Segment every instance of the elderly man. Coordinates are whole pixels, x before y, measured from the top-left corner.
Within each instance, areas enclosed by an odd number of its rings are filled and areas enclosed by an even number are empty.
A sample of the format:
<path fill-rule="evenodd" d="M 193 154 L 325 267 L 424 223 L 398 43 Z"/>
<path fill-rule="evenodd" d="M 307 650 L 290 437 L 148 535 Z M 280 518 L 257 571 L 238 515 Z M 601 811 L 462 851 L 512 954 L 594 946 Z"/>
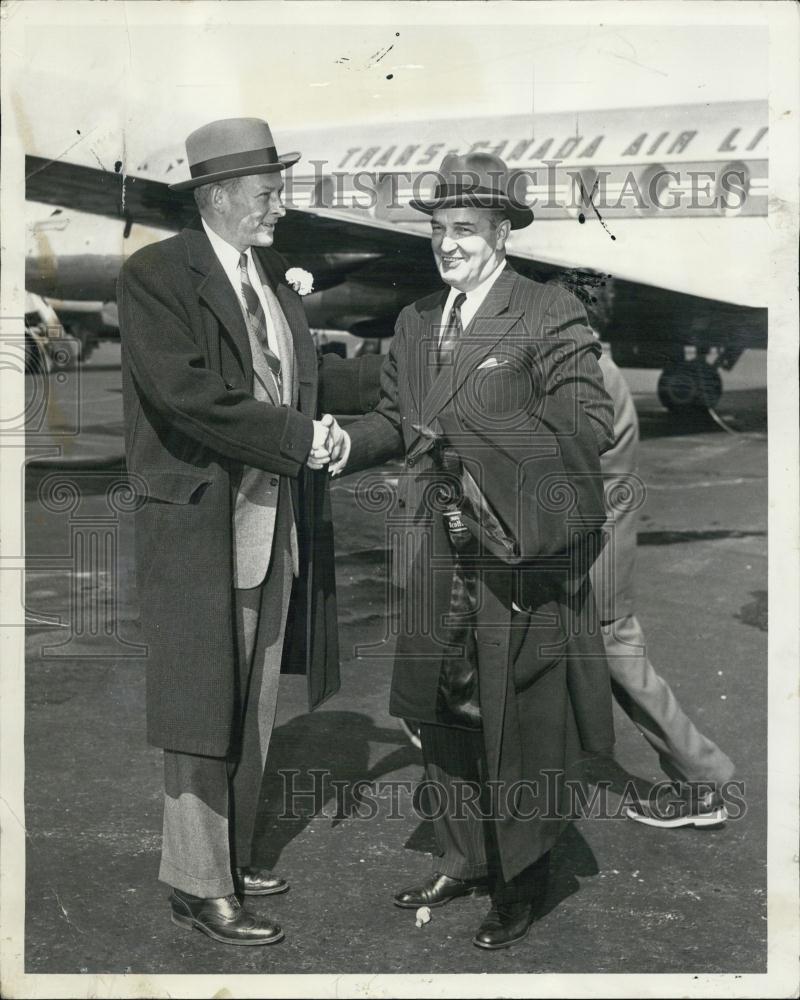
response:
<path fill-rule="evenodd" d="M 513 196 L 505 163 L 490 154 L 446 157 L 432 198 L 411 203 L 431 217 L 433 254 L 446 288 L 403 309 L 382 373 L 381 397 L 374 411 L 334 436 L 331 472 L 356 470 L 405 454 L 398 502 L 412 550 L 395 554 L 395 569 L 407 575 L 401 619 L 409 624 L 398 636 L 390 704 L 393 715 L 419 721 L 428 788 L 438 790 L 431 809 L 442 860 L 427 883 L 401 891 L 394 901 L 400 907 L 439 906 L 488 882 L 493 905 L 473 939 L 479 948 L 501 949 L 526 936 L 542 893 L 549 852 L 564 826 L 563 782 L 581 748 L 607 752 L 613 741 L 609 681 L 600 635 L 586 626 L 593 607 L 585 554 L 604 519 L 598 452 L 611 444 L 611 408 L 597 363 L 599 352 L 580 305 L 568 293 L 522 278 L 505 261 L 508 233 L 532 222 L 532 211 Z"/>
<path fill-rule="evenodd" d="M 326 410 L 359 399 L 358 371 L 376 360 L 325 359 L 338 371 L 335 380 L 319 363 L 300 300 L 287 281 L 285 262 L 272 248 L 276 226 L 284 215 L 282 174 L 301 154 L 278 155 L 267 123 L 254 118 L 212 122 L 192 133 L 186 143 L 191 179 L 172 185 L 173 190 L 193 189 L 202 223 L 134 254 L 123 267 L 118 286 L 128 469 L 142 485 L 142 503 L 136 515 L 136 566 L 143 635 L 148 645 L 147 682 L 148 740 L 164 750 L 165 786 L 163 845 L 160 878 L 171 886 L 172 921 L 230 945 L 268 945 L 284 938 L 276 922 L 253 914 L 239 902 L 242 895 L 268 895 L 287 891 L 287 881 L 253 864 L 253 833 L 283 659 L 308 675 L 309 704 L 312 708 L 337 691 L 339 681 L 330 513 L 325 474 L 312 472 L 331 444 L 332 418 L 315 419 L 332 384 L 342 395 L 328 395 Z M 286 634 L 290 601 L 294 626 L 291 641 Z"/>

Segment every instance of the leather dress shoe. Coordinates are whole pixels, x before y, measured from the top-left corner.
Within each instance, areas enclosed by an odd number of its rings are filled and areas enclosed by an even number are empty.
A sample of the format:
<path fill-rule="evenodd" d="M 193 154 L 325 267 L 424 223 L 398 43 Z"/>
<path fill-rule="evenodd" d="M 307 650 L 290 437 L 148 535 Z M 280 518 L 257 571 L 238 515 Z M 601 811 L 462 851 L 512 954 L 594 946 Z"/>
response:
<path fill-rule="evenodd" d="M 525 901 L 507 904 L 495 903 L 480 925 L 472 943 L 481 948 L 491 950 L 506 948 L 527 936 L 533 919 L 534 909 L 534 902 Z"/>
<path fill-rule="evenodd" d="M 171 919 L 178 926 L 197 929 L 216 941 L 227 944 L 247 946 L 269 945 L 281 941 L 285 935 L 279 925 L 267 919 L 258 918 L 242 907 L 235 895 L 212 898 L 201 898 L 173 889 L 170 901 L 172 910 Z"/>
<path fill-rule="evenodd" d="M 234 872 L 235 884 L 238 891 L 246 895 L 267 895 L 278 894 L 288 891 L 289 885 L 285 879 L 275 875 L 267 869 L 237 868 Z"/>
<path fill-rule="evenodd" d="M 432 908 L 444 905 L 452 899 L 471 894 L 485 885 L 486 880 L 464 880 L 454 878 L 435 872 L 429 881 L 420 886 L 405 889 L 399 892 L 394 898 L 395 905 L 403 908 L 415 908 L 426 906 Z"/>

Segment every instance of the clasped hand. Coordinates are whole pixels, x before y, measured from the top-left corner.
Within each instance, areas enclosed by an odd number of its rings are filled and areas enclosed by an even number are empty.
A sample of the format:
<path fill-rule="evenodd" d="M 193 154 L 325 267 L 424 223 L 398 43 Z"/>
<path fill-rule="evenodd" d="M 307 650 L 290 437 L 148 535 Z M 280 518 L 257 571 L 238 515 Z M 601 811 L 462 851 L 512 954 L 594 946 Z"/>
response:
<path fill-rule="evenodd" d="M 330 474 L 335 476 L 343 469 L 348 459 L 350 447 L 350 437 L 338 424 L 334 417 L 329 414 L 325 414 L 320 421 L 314 421 L 314 433 L 311 450 L 307 460 L 307 465 L 313 469 L 321 469 L 328 465 Z"/>

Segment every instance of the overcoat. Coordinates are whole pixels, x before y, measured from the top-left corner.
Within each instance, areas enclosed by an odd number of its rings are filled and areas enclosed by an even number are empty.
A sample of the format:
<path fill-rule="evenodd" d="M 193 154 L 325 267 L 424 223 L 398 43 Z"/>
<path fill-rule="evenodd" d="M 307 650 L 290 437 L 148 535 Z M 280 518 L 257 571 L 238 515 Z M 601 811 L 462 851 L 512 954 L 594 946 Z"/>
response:
<path fill-rule="evenodd" d="M 139 250 L 126 261 L 118 282 L 127 468 L 140 505 L 135 514 L 136 575 L 143 639 L 147 646 L 147 735 L 151 744 L 187 753 L 224 756 L 230 748 L 235 698 L 232 501 L 245 464 L 290 478 L 300 541 L 301 573 L 295 581 L 285 645 L 284 669 L 307 673 L 309 708 L 316 707 L 339 688 L 339 669 L 331 513 L 325 472 L 312 473 L 305 464 L 313 436 L 312 420 L 321 412 L 357 412 L 363 376 L 379 359 L 368 357 L 350 362 L 328 355 L 320 368 L 300 298 L 285 280 L 286 262 L 272 248 L 257 248 L 258 258 L 291 328 L 299 378 L 299 408 L 273 405 L 253 397 L 253 363 L 245 321 L 237 296 L 198 221 L 197 226 Z"/>
<path fill-rule="evenodd" d="M 393 553 L 397 583 L 404 583 L 390 702 L 392 714 L 440 724 L 439 674 L 448 639 L 444 625 L 452 576 L 452 554 L 440 509 L 443 492 L 430 441 L 439 438 L 468 466 L 487 501 L 517 542 L 515 567 L 485 552 L 481 554 L 475 631 L 483 737 L 489 779 L 506 789 L 552 771 L 566 777 L 581 749 L 606 752 L 613 744 L 610 686 L 601 635 L 591 628 L 594 605 L 587 569 L 575 555 L 582 547 L 574 539 L 598 539 L 605 516 L 598 454 L 612 443 L 611 407 L 596 360 L 599 350 L 579 303 L 564 290 L 530 281 L 506 266 L 456 347 L 451 363 L 432 375 L 429 363 L 439 334 L 446 291 L 421 300 L 402 311 L 382 373 L 381 399 L 374 411 L 348 428 L 352 440 L 348 469 L 359 469 L 396 454 L 405 455 L 395 510 L 389 513 L 394 535 L 407 541 L 405 550 Z M 539 787 L 532 804 L 554 815 L 523 823 L 507 811 L 496 816 L 497 843 L 505 878 L 513 878 L 551 846 L 563 825 L 563 787 L 556 792 Z M 513 661 L 520 620 L 512 606 L 534 611 L 540 654 L 525 662 Z"/>

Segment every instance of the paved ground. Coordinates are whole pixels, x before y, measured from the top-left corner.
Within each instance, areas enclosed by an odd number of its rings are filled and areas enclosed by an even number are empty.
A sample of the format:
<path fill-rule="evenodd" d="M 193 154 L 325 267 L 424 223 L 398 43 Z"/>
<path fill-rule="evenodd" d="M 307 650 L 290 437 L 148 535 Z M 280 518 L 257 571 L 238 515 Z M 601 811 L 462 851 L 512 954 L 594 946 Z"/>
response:
<path fill-rule="evenodd" d="M 766 677 L 767 481 L 765 355 L 748 354 L 730 377 L 720 410 L 733 433 L 707 421 L 683 424 L 659 409 L 653 372 L 629 372 L 642 423 L 642 473 L 649 490 L 639 537 L 639 612 L 653 657 L 695 719 L 735 759 L 746 788 L 746 812 L 719 831 L 655 831 L 624 820 L 585 819 L 572 825 L 556 852 L 553 883 L 540 920 L 523 946 L 487 955 L 469 942 L 488 904 L 482 899 L 459 901 L 437 912 L 425 929 L 391 903 L 392 892 L 433 868 L 431 830 L 413 812 L 403 791 L 396 809 L 378 794 L 388 781 L 417 781 L 419 757 L 386 710 L 391 644 L 384 641 L 384 525 L 380 514 L 366 514 L 353 503 L 354 482 L 346 477 L 334 487 L 343 663 L 343 690 L 317 713 L 305 715 L 303 678 L 284 677 L 259 826 L 261 859 L 291 879 L 290 893 L 256 907 L 277 917 L 287 930 L 286 942 L 267 949 L 227 949 L 169 923 L 165 887 L 156 882 L 160 829 L 160 755 L 144 744 L 143 663 L 138 654 L 130 520 L 122 500 L 106 500 L 121 442 L 119 372 L 112 348 L 104 348 L 80 375 L 82 435 L 68 440 L 73 458 L 108 459 L 105 470 L 73 468 L 74 497 L 45 480 L 58 469 L 41 464 L 29 474 L 27 513 L 29 614 L 26 730 L 27 972 L 167 973 L 240 972 L 618 972 L 746 973 L 766 970 Z M 610 812 L 628 775 L 659 779 L 656 759 L 638 733 L 619 716 L 617 763 L 587 764 L 587 780 L 611 779 Z M 364 779 L 374 790 L 338 812 L 332 784 L 317 801 L 295 798 L 295 818 L 281 818 L 282 772 L 295 771 L 295 790 L 309 788 L 312 768 L 348 785 Z M 28 442 L 46 453 L 54 428 L 70 426 L 68 403 L 48 410 L 47 432 Z M 80 546 L 93 531 L 97 546 Z"/>

